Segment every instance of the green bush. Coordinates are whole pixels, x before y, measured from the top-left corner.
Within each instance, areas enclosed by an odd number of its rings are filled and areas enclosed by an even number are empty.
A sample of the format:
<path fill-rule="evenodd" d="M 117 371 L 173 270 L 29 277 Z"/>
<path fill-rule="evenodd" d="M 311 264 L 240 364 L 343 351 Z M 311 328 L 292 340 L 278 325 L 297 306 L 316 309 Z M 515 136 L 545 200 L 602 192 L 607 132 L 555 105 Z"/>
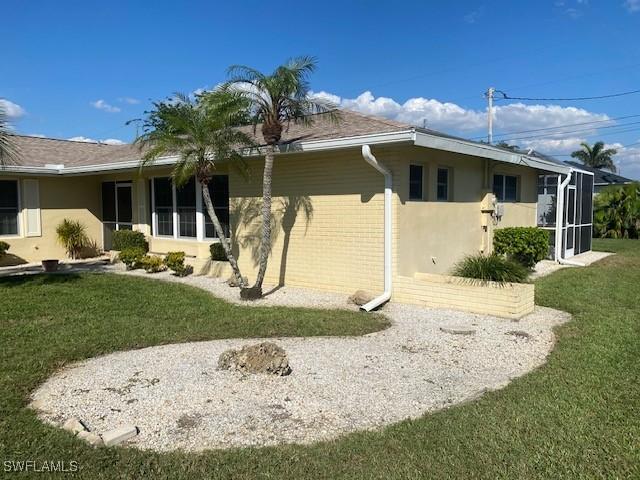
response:
<path fill-rule="evenodd" d="M 142 268 L 142 263 L 143 259 L 146 255 L 146 251 L 142 248 L 138 247 L 129 247 L 120 251 L 119 257 L 120 261 L 125 264 L 128 270 Z"/>
<path fill-rule="evenodd" d="M 184 276 L 189 274 L 192 268 L 188 265 L 185 265 L 185 253 L 180 251 L 181 252 L 169 252 L 164 260 L 164 264 L 178 276 Z"/>
<path fill-rule="evenodd" d="M 119 230 L 113 232 L 112 245 L 114 250 L 121 251 L 130 248 L 142 248 L 146 254 L 149 251 L 148 244 L 143 233 L 138 231 L 128 230 Z"/>
<path fill-rule="evenodd" d="M 517 262 L 496 254 L 489 255 L 477 254 L 468 256 L 454 266 L 452 274 L 456 276 L 485 281 L 492 281 L 502 283 L 522 283 L 526 282 L 529 272 L 524 266 Z"/>
<path fill-rule="evenodd" d="M 167 267 L 164 263 L 162 258 L 158 256 L 148 255 L 144 255 L 140 260 L 140 267 L 144 269 L 148 273 L 157 273 L 163 271 L 167 269 Z"/>
<path fill-rule="evenodd" d="M 73 259 L 78 258 L 83 248 L 89 245 L 89 239 L 86 233 L 86 227 L 80 221 L 65 219 L 56 227 L 56 232 L 59 243 L 63 245 L 68 255 Z"/>
<path fill-rule="evenodd" d="M 549 233 L 545 230 L 535 227 L 508 227 L 510 228 L 497 229 L 494 233 L 494 249 L 495 253 L 506 256 L 510 259 L 517 261 L 527 268 L 533 268 L 537 262 L 547 258 L 549 250 Z"/>
<path fill-rule="evenodd" d="M 210 249 L 211 259 L 214 261 L 228 261 L 228 259 L 226 255 L 226 253 L 221 243 L 214 243 L 210 245 Z"/>
<path fill-rule="evenodd" d="M 0 258 L 7 254 L 5 253 L 9 250 L 10 246 L 9 244 L 3 241 L 0 241 Z"/>
<path fill-rule="evenodd" d="M 640 238 L 640 181 L 624 186 L 609 186 L 597 195 L 594 200 L 593 232 L 595 237 L 608 238 L 628 238 L 635 239 Z"/>

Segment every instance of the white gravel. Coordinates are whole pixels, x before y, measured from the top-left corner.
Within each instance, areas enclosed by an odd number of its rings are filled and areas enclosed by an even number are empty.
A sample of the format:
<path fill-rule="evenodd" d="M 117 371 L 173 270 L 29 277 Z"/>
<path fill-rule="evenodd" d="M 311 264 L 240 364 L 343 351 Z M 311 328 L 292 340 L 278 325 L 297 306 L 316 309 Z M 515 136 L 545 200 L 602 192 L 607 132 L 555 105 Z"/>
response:
<path fill-rule="evenodd" d="M 223 350 L 256 343 L 261 339 L 234 339 L 161 346 L 111 354 L 77 363 L 54 375 L 34 393 L 32 406 L 44 420 L 58 426 L 70 417 L 78 417 L 94 431 L 101 433 L 126 424 L 136 425 L 141 433 L 127 444 L 142 449 L 199 451 L 207 449 L 313 442 L 332 439 L 349 432 L 373 429 L 472 399 L 486 391 L 503 387 L 511 380 L 543 364 L 554 343 L 552 327 L 570 319 L 567 313 L 539 307 L 535 312 L 517 322 L 498 318 L 444 310 L 431 310 L 391 303 L 383 311 L 394 323 L 386 330 L 360 337 L 281 338 L 273 340 L 287 351 L 293 372 L 288 376 L 246 375 L 236 372 L 215 370 L 218 357 Z M 260 303 L 267 304 L 345 306 L 345 296 L 283 288 Z M 235 291 L 203 277 L 179 279 L 162 274 L 156 277 L 193 284 L 197 283 L 224 297 Z M 447 333 L 440 328 L 450 331 L 474 329 L 475 333 L 466 335 Z"/>

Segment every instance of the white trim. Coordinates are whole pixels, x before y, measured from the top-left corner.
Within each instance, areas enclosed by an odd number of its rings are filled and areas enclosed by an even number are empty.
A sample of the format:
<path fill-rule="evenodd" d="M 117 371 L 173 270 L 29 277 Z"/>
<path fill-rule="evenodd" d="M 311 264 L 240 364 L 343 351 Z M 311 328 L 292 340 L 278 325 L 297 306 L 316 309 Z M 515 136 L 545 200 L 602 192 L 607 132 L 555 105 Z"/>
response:
<path fill-rule="evenodd" d="M 23 179 L 23 187 L 22 194 L 25 195 L 24 203 L 24 207 L 21 212 L 24 216 L 24 237 L 38 237 L 42 236 L 41 223 L 41 214 L 39 192 L 39 179 Z M 31 199 L 35 205 L 31 207 L 26 207 L 29 202 L 26 197 L 28 189 L 26 186 L 30 184 L 34 186 L 32 191 L 35 198 Z M 29 216 L 30 212 L 33 212 L 35 216 L 35 229 L 33 232 L 29 232 Z"/>
<path fill-rule="evenodd" d="M 202 190 L 202 186 L 200 182 L 194 179 L 195 183 L 196 197 L 196 241 L 203 241 L 205 234 L 205 227 L 203 211 Z"/>
<path fill-rule="evenodd" d="M 179 226 L 178 216 L 177 209 L 177 201 L 176 188 L 175 184 L 171 181 L 172 191 L 172 210 L 173 232 L 173 238 L 178 240 L 179 236 L 178 232 Z"/>

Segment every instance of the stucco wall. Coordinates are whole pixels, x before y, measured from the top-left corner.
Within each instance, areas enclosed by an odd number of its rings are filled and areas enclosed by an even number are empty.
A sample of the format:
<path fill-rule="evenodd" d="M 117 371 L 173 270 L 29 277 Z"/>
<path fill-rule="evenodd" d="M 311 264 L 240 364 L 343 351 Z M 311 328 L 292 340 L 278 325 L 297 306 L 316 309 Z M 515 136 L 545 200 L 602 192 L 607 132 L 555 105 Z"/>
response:
<path fill-rule="evenodd" d="M 39 177 L 39 187 L 41 230 L 41 236 L 24 237 L 25 215 L 23 210 L 20 215 L 23 236 L 17 237 L 0 237 L 0 239 L 10 244 L 9 256 L 4 259 L 4 264 L 19 261 L 38 261 L 49 258 L 60 259 L 67 258 L 63 247 L 58 244 L 55 229 L 63 219 L 67 218 L 81 221 L 86 226 L 88 235 L 100 248 L 102 243 L 102 225 L 100 221 L 100 184 L 97 177 Z M 3 179 L 19 179 L 21 186 L 20 192 L 23 196 L 22 179 L 31 177 L 18 177 L 2 176 Z M 20 202 L 24 207 L 24 197 Z"/>

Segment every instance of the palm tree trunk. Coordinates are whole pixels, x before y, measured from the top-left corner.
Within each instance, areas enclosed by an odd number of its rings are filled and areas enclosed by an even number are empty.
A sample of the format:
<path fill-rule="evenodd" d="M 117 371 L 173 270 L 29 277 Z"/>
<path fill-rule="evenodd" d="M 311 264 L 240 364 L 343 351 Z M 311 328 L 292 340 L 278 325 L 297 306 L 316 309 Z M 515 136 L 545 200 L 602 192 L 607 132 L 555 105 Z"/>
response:
<path fill-rule="evenodd" d="M 262 296 L 262 285 L 265 275 L 269 256 L 271 249 L 271 216 L 272 194 L 272 177 L 275 147 L 272 143 L 266 146 L 264 170 L 263 175 L 262 234 L 259 263 L 259 268 L 255 283 L 252 288 L 254 296 Z"/>
<path fill-rule="evenodd" d="M 201 183 L 203 197 L 207 211 L 211 219 L 216 233 L 222 245 L 233 271 L 237 284 L 241 289 L 246 287 L 236 260 L 232 252 L 230 244 L 227 239 L 225 233 L 215 212 L 209 192 L 208 185 L 204 183 Z"/>

